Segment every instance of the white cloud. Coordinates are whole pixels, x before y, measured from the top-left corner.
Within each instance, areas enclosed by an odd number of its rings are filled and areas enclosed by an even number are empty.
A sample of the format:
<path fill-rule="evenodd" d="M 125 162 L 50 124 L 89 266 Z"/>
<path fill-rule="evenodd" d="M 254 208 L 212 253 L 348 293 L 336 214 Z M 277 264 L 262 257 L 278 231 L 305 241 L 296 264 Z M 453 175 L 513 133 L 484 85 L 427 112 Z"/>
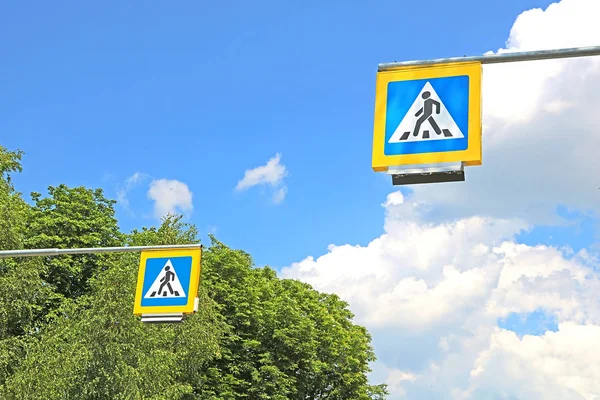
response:
<path fill-rule="evenodd" d="M 507 215 L 523 217 L 532 222 L 553 223 L 554 208 L 560 203 L 584 210 L 600 211 L 600 171 L 597 163 L 600 134 L 597 129 L 598 121 L 595 110 L 600 109 L 600 56 L 583 58 L 483 65 L 483 166 L 466 168 L 466 183 L 423 185 L 414 187 L 420 198 L 425 198 L 446 217 L 453 218 L 476 214 L 500 217 Z M 564 0 L 549 6 L 546 10 L 536 9 L 524 12 L 516 19 L 503 52 L 598 45 L 600 41 L 600 25 L 596 20 L 600 12 L 600 0 Z"/>
<path fill-rule="evenodd" d="M 142 180 L 143 178 L 147 176 L 146 174 L 138 172 L 135 172 L 133 175 L 126 179 L 126 185 L 128 186 L 136 184 Z"/>
<path fill-rule="evenodd" d="M 470 387 L 461 394 L 466 398 L 473 398 L 480 392 L 486 391 L 494 393 L 505 392 L 510 388 L 524 398 L 531 399 L 600 399 L 600 353 L 594 344 L 600 334 L 600 325 L 582 325 L 566 322 L 559 326 L 559 332 L 548 332 L 542 336 L 525 336 L 520 340 L 514 332 L 497 329 L 491 335 L 488 348 L 480 352 L 470 374 Z"/>
<path fill-rule="evenodd" d="M 192 194 L 188 186 L 184 183 L 177 180 L 161 179 L 152 179 L 148 187 L 147 193 L 147 197 L 154 201 L 154 215 L 158 220 L 170 213 L 173 214 L 193 211 Z M 134 214 L 130 206 L 129 195 L 132 191 L 144 181 L 152 177 L 144 172 L 136 172 L 126 179 L 123 184 L 117 191 L 117 201 L 122 206 L 132 215 Z"/>
<path fill-rule="evenodd" d="M 384 366 L 386 365 L 376 364 L 372 376 L 373 376 L 372 380 L 375 382 L 379 382 L 386 381 L 388 388 L 395 396 L 402 396 L 406 394 L 406 392 L 402 386 L 407 382 L 415 382 L 419 377 L 413 374 L 405 372 L 395 369 Z"/>
<path fill-rule="evenodd" d="M 154 216 L 159 219 L 169 214 L 173 214 L 193 211 L 192 197 L 192 193 L 186 184 L 177 180 L 159 179 L 152 181 L 147 194 L 149 198 L 155 202 L 154 207 Z"/>
<path fill-rule="evenodd" d="M 400 192 L 393 192 L 383 205 L 386 211 L 384 233 L 366 246 L 330 246 L 328 253 L 318 258 L 309 257 L 281 270 L 280 276 L 308 282 L 318 290 L 336 293 L 349 302 L 357 323 L 365 325 L 371 331 L 379 360 L 375 368 L 377 377 L 388 382 L 394 398 L 433 398 L 476 399 L 497 398 L 502 394 L 521 399 L 589 399 L 600 390 L 600 368 L 596 368 L 600 355 L 593 332 L 600 329 L 600 280 L 593 267 L 600 267 L 600 263 L 584 251 L 575 255 L 547 246 L 534 247 L 516 243 L 513 237 L 529 226 L 522 219 L 468 217 L 449 222 L 427 222 L 430 205 L 404 198 Z M 497 326 L 497 320 L 511 314 L 540 310 L 553 314 L 559 323 L 559 331 L 534 338 L 527 336 L 521 339 Z M 570 347 L 569 340 L 578 342 Z"/>
<path fill-rule="evenodd" d="M 287 188 L 286 187 L 282 187 L 278 189 L 277 189 L 274 194 L 273 197 L 273 201 L 276 205 L 277 204 L 281 203 L 284 199 L 287 192 Z"/>
<path fill-rule="evenodd" d="M 263 185 L 271 185 L 274 189 L 273 197 L 272 199 L 275 204 L 281 203 L 284 199 L 287 192 L 287 188 L 283 183 L 283 179 L 288 175 L 286 167 L 281 162 L 281 156 L 278 152 L 275 156 L 268 160 L 266 164 L 255 168 L 246 170 L 243 178 L 236 184 L 236 190 L 240 191 L 248 189 L 254 186 Z"/>
<path fill-rule="evenodd" d="M 128 193 L 143 180 L 149 176 L 147 174 L 139 172 L 135 172 L 134 174 L 126 179 L 123 186 L 120 187 L 117 192 L 117 202 L 130 211 L 129 204 Z"/>

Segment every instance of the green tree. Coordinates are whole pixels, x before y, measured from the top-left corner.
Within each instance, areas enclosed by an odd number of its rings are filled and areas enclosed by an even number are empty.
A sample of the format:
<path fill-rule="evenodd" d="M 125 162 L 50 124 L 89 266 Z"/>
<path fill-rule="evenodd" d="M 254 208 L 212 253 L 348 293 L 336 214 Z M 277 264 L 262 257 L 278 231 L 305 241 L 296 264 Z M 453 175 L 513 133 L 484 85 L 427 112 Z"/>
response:
<path fill-rule="evenodd" d="M 212 237 L 212 246 L 204 251 L 199 313 L 185 319 L 184 324 L 171 326 L 145 326 L 131 315 L 138 258 L 131 254 L 119 256 L 109 268 L 90 280 L 90 292 L 75 300 L 65 300 L 40 338 L 29 345 L 27 357 L 20 369 L 9 379 L 4 394 L 15 399 L 59 398 L 64 399 L 136 398 L 223 399 L 383 399 L 387 393 L 385 385 L 373 386 L 367 382 L 368 363 L 375 359 L 367 330 L 351 322 L 352 314 L 338 296 L 321 293 L 298 281 L 279 279 L 271 268 L 251 268 L 251 257 L 243 251 L 230 249 Z M 159 229 L 145 228 L 132 234 L 129 240 L 138 245 L 183 243 L 194 237 L 195 227 L 181 223 L 180 218 L 167 218 Z"/>
<path fill-rule="evenodd" d="M 193 225 L 182 221 L 183 217 L 180 215 L 169 214 L 163 218 L 162 223 L 159 228 L 153 226 L 149 227 L 144 227 L 140 230 L 134 229 L 131 234 L 126 236 L 125 240 L 127 245 L 134 246 L 148 246 L 152 245 L 157 246 L 161 245 L 192 244 L 199 243 L 198 236 L 198 229 Z"/>
<path fill-rule="evenodd" d="M 132 314 L 139 258 L 136 254 L 113 255 L 108 261 L 106 269 L 89 279 L 89 291 L 76 299 L 66 299 L 52 316 L 50 322 L 39 337 L 28 345 L 26 358 L 17 372 L 8 380 L 3 394 L 9 399 L 180 399 L 194 394 L 194 383 L 201 381 L 202 366 L 217 353 L 222 324 L 213 301 L 201 290 L 199 311 L 185 319 L 181 324 L 160 326 L 143 324 Z M 143 234 L 134 233 L 130 239 L 143 245 L 159 242 L 166 244 L 178 244 L 192 237 L 193 233 L 175 218 L 168 218 L 158 230 L 146 229 Z"/>
<path fill-rule="evenodd" d="M 281 280 L 271 268 L 252 268 L 252 260 L 247 253 L 229 248 L 211 236 L 212 246 L 204 253 L 202 285 L 219 305 L 227 330 L 222 340 L 220 357 L 206 365 L 205 379 L 199 386 L 197 399 L 326 399 L 382 399 L 387 393 L 385 385 L 371 386 L 367 382 L 368 364 L 375 359 L 370 343 L 370 337 L 366 329 L 350 322 L 353 317 L 346 304 L 336 296 L 317 292 L 307 284 L 292 280 Z"/>
<path fill-rule="evenodd" d="M 23 200 L 20 193 L 16 191 L 12 183 L 12 174 L 16 172 L 21 172 L 22 168 L 21 163 L 22 151 L 9 151 L 0 145 L 0 248 L 1 250 L 19 249 L 23 246 L 26 218 L 29 207 Z"/>
<path fill-rule="evenodd" d="M 38 259 L 0 259 L 0 387 L 11 374 L 17 369 L 24 354 L 24 345 L 27 340 L 38 328 L 45 307 L 53 298 L 53 290 L 44 284 L 41 274 L 44 270 L 44 264 Z M 12 182 L 12 174 L 22 171 L 21 161 L 22 151 L 9 151 L 0 145 L 0 216 L 0 249 L 5 250 L 22 249 L 24 245 L 26 224 L 30 210 L 29 206 L 15 189 Z"/>
<path fill-rule="evenodd" d="M 102 189 L 89 189 L 82 187 L 69 188 L 65 185 L 48 188 L 49 196 L 44 198 L 37 192 L 32 193 L 32 198 L 35 203 L 29 216 L 26 233 L 27 237 L 25 243 L 28 248 L 75 248 L 119 246 L 123 244 L 123 237 L 118 228 L 114 207 L 115 201 L 105 198 Z M 86 292 L 88 280 L 97 272 L 106 268 L 106 260 L 110 257 L 105 254 L 83 254 L 79 255 L 65 255 L 45 258 L 44 263 L 48 266 L 45 278 L 46 282 L 53 286 L 57 292 L 68 298 L 76 298 Z"/>

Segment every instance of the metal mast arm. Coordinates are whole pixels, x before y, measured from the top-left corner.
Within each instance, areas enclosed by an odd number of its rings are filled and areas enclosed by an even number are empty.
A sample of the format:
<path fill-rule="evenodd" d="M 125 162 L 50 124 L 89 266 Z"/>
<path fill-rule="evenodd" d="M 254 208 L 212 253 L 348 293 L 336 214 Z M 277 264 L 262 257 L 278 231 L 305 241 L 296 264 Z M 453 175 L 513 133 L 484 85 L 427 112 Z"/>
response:
<path fill-rule="evenodd" d="M 57 249 L 59 248 L 43 249 L 15 250 L 8 250 L 0 251 L 0 258 L 19 257 L 51 256 L 55 256 L 67 254 L 81 254 L 104 253 L 134 252 L 154 250 L 175 249 L 189 249 L 202 247 L 202 244 L 186 244 L 184 245 L 171 245 L 149 246 L 137 246 L 115 247 L 87 248 Z"/>
<path fill-rule="evenodd" d="M 600 46 L 594 46 L 590 47 L 586 47 L 570 48 L 507 53 L 476 56 L 445 58 L 426 60 L 419 60 L 399 62 L 380 63 L 378 67 L 378 71 L 383 71 L 390 70 L 401 67 L 414 66 L 425 66 L 435 64 L 446 64 L 453 63 L 474 62 L 476 61 L 482 64 L 489 64 L 509 62 L 532 61 L 553 59 L 595 56 L 600 55 Z"/>

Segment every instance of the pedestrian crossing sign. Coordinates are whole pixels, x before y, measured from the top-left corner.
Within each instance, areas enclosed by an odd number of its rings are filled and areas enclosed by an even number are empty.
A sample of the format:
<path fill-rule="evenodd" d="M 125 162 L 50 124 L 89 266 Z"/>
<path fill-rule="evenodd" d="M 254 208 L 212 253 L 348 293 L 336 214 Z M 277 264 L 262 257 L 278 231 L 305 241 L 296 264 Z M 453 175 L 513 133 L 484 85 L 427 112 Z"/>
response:
<path fill-rule="evenodd" d="M 141 253 L 134 307 L 134 315 L 173 314 L 188 314 L 196 311 L 197 304 L 196 300 L 200 275 L 201 247 L 200 245 L 196 248 L 148 250 Z"/>
<path fill-rule="evenodd" d="M 395 69 L 377 72 L 374 129 L 372 156 L 372 167 L 374 171 L 387 171 L 389 167 L 413 165 L 461 162 L 465 165 L 481 165 L 482 156 L 481 141 L 481 82 L 482 68 L 479 62 L 458 63 L 400 67 Z"/>

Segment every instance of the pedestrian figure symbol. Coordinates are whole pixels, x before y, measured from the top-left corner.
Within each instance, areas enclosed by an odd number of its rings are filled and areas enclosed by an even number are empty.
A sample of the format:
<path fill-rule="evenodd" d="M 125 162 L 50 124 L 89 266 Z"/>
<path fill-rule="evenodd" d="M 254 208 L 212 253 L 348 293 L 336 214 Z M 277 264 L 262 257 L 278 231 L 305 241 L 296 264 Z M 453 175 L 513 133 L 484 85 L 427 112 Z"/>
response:
<path fill-rule="evenodd" d="M 390 138 L 388 143 L 395 143 L 428 140 L 453 139 L 463 138 L 464 136 L 441 100 L 429 82 L 427 82 L 423 87 L 400 123 Z M 431 134 L 425 123 L 428 123 L 435 135 Z"/>
<path fill-rule="evenodd" d="M 436 133 L 438 135 L 442 134 L 442 131 L 436 122 L 433 116 L 433 105 L 437 106 L 436 107 L 436 114 L 440 114 L 440 103 L 437 101 L 430 98 L 431 94 L 429 91 L 424 91 L 421 96 L 424 100 L 423 107 L 414 115 L 419 118 L 416 122 L 415 127 L 413 131 L 413 136 L 417 136 L 421 127 L 424 121 L 428 121 Z M 451 137 L 452 135 L 448 129 L 443 129 L 444 137 Z M 429 131 L 424 131 L 423 136 L 429 137 Z"/>
<path fill-rule="evenodd" d="M 170 294 L 174 294 L 175 296 L 179 296 L 179 292 L 178 291 L 174 291 L 172 287 L 170 282 L 174 279 L 175 275 L 174 273 L 170 271 L 170 267 L 166 265 L 165 270 L 165 274 L 160 280 L 161 284 L 158 290 L 159 297 L 162 291 L 163 295 L 163 296 L 167 296 L 167 294 L 166 289 L 163 293 L 163 289 L 166 285 L 169 290 Z M 154 290 L 150 296 L 150 297 L 154 297 L 158 293 Z"/>
<path fill-rule="evenodd" d="M 167 297 L 167 298 L 180 297 L 185 297 L 184 291 L 171 262 L 171 260 L 168 260 L 146 293 L 144 298 Z"/>

